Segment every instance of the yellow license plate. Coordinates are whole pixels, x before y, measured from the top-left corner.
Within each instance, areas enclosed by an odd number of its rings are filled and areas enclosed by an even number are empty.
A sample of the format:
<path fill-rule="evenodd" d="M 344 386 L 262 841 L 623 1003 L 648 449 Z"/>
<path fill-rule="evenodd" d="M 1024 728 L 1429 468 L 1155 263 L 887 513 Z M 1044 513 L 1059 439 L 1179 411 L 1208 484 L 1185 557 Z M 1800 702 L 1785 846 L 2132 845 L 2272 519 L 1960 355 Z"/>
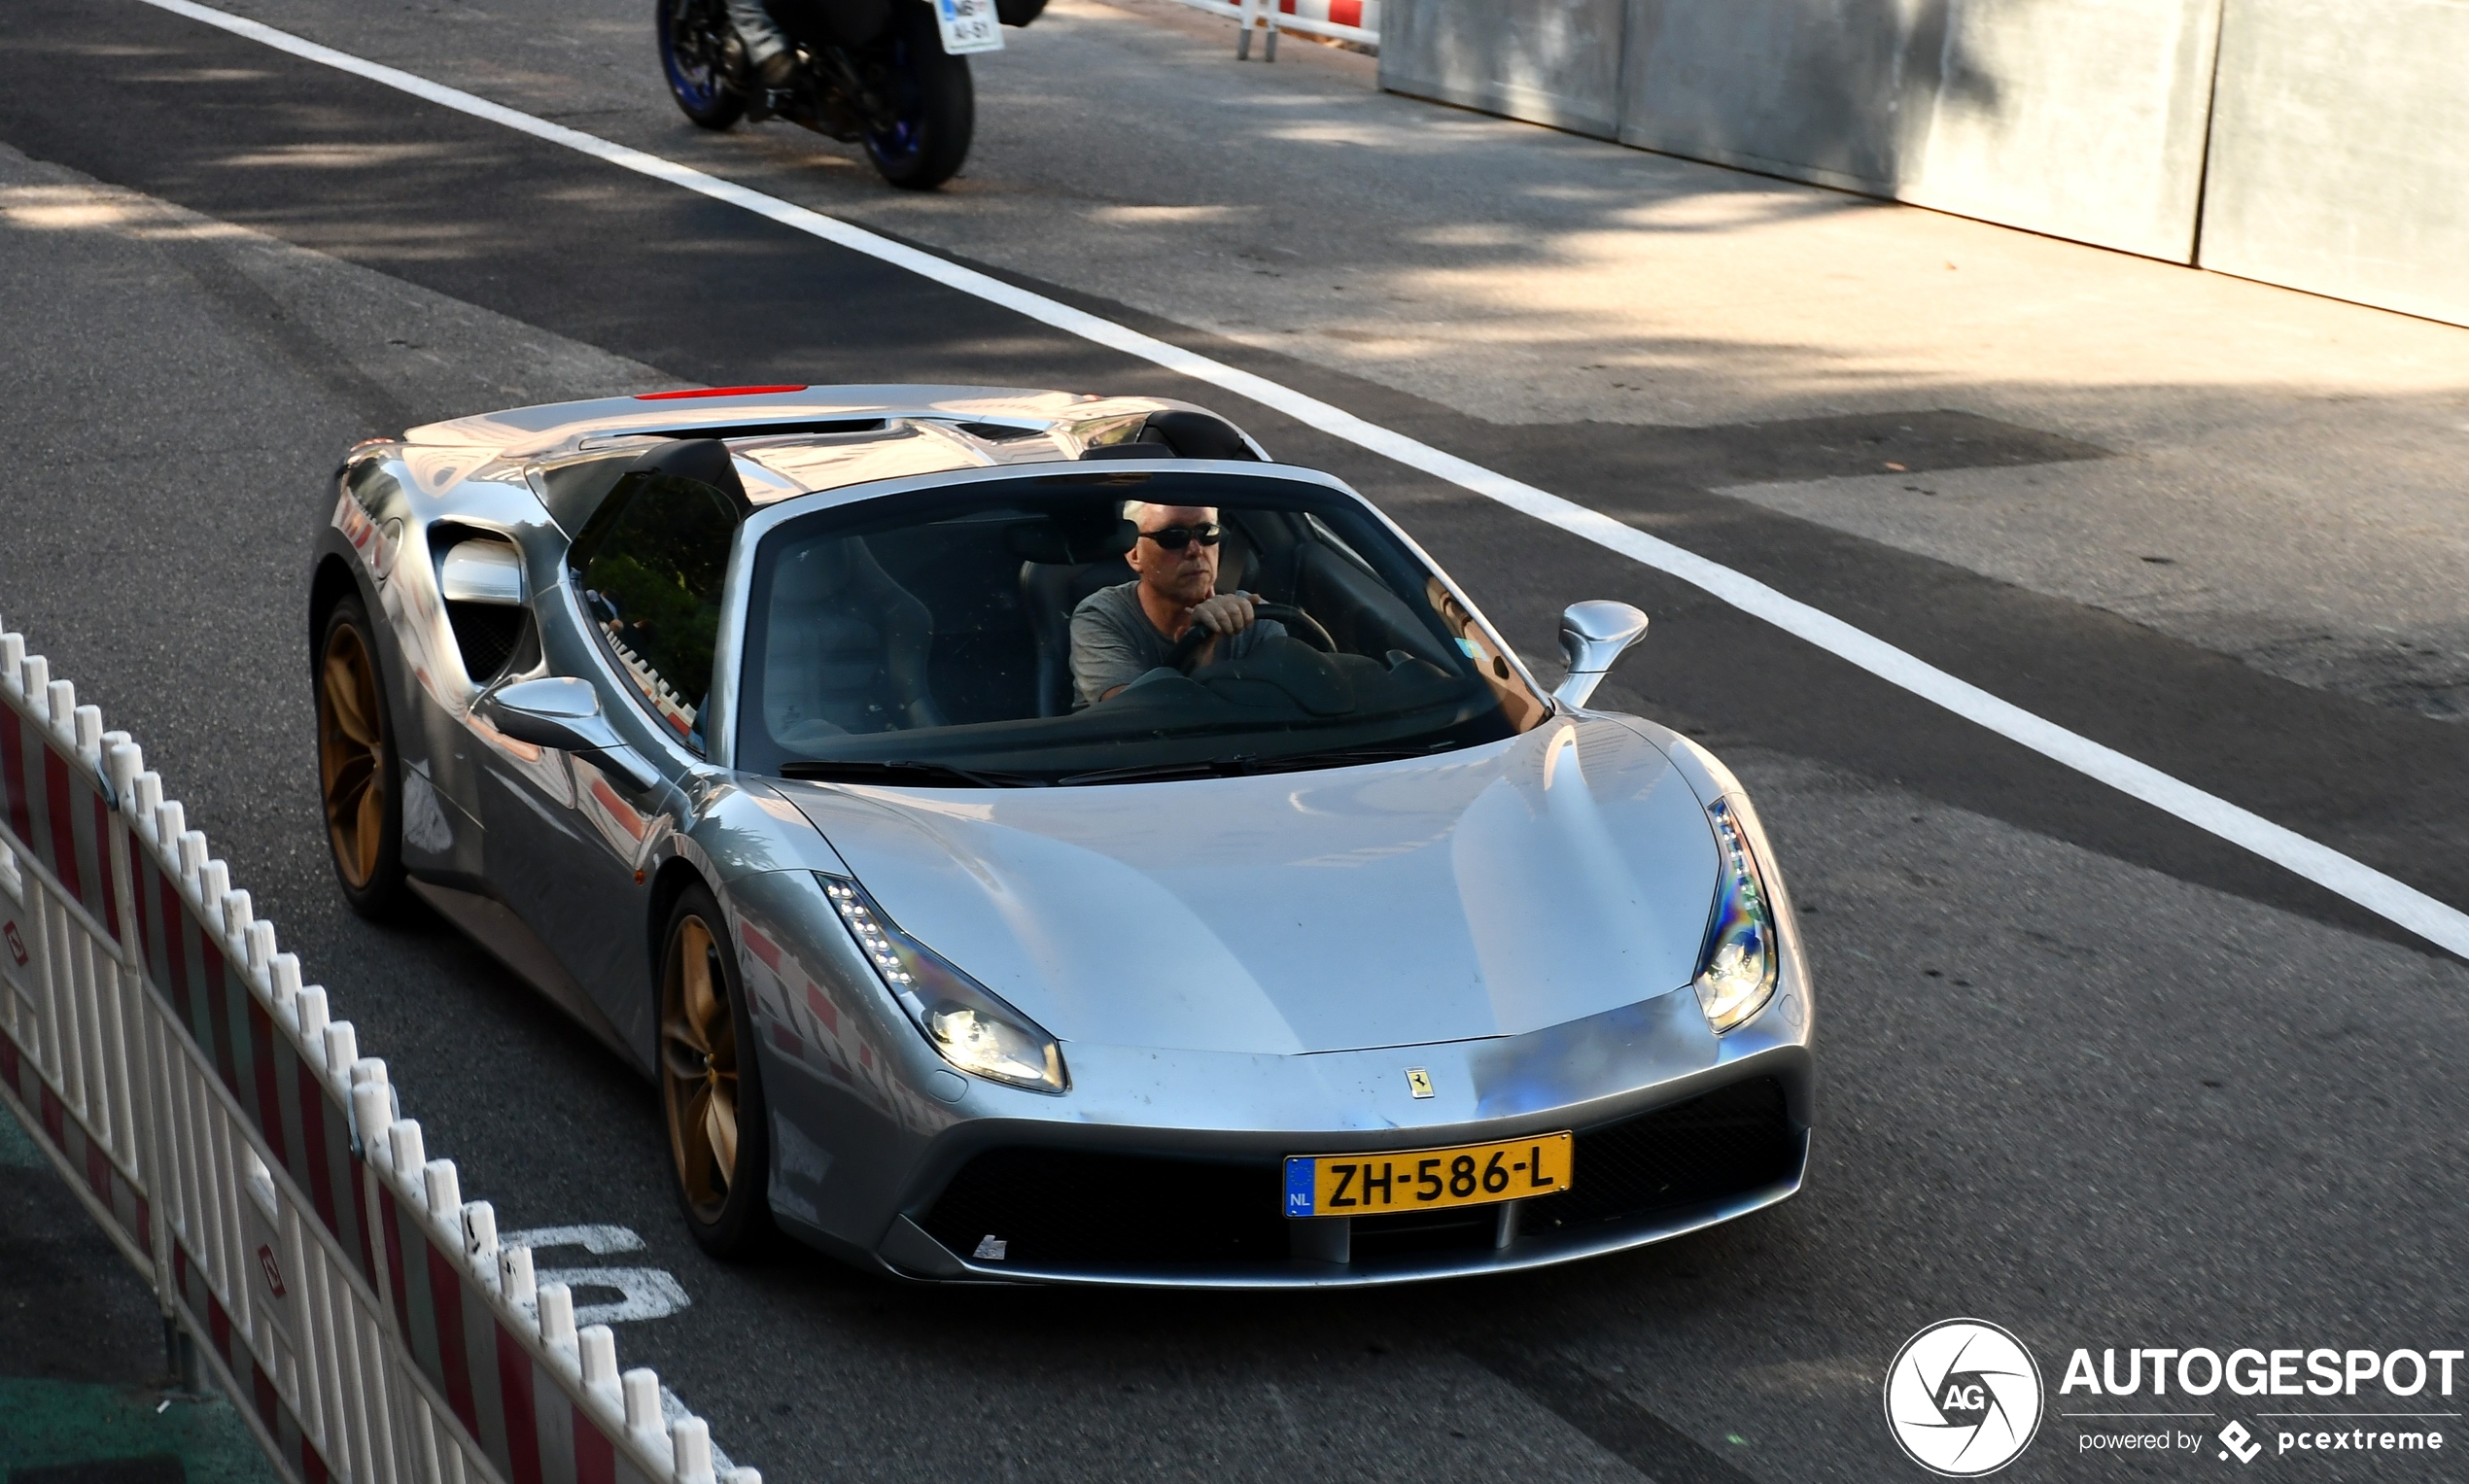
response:
<path fill-rule="evenodd" d="M 1563 1131 L 1513 1140 L 1437 1149 L 1347 1155 L 1291 1156 L 1285 1159 L 1285 1215 L 1291 1218 L 1360 1216 L 1484 1204 L 1554 1194 L 1570 1188 L 1573 1180 L 1573 1134 Z"/>

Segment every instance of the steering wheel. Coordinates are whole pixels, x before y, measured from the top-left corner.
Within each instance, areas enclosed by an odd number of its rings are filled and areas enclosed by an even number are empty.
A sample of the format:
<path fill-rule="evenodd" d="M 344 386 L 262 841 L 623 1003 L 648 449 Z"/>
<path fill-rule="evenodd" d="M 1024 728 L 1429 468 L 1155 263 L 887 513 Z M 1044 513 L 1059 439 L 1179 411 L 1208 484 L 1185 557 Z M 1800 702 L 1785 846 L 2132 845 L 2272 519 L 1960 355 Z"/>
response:
<path fill-rule="evenodd" d="M 1273 619 L 1283 624 L 1304 642 L 1324 653 L 1335 653 L 1337 646 L 1327 630 L 1313 617 L 1300 608 L 1283 604 L 1258 603 L 1254 609 L 1256 619 Z M 1194 655 L 1216 635 L 1195 623 L 1175 644 L 1166 657 L 1165 665 L 1189 673 Z"/>

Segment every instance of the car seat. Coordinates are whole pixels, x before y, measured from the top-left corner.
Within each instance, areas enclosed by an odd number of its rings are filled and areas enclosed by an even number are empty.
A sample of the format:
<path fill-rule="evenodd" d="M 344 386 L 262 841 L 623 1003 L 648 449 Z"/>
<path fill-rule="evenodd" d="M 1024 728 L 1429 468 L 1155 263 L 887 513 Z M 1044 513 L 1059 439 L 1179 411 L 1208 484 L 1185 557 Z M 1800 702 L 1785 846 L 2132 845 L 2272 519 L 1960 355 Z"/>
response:
<path fill-rule="evenodd" d="M 1127 440 L 1086 448 L 1080 456 L 1084 460 L 1174 458 L 1256 463 L 1262 458 L 1238 429 L 1213 414 L 1188 409 L 1165 409 L 1150 414 L 1137 432 Z"/>
<path fill-rule="evenodd" d="M 1048 717 L 1066 715 L 1073 709 L 1073 685 L 1070 665 L 1070 617 L 1079 603 L 1101 589 L 1133 580 L 1134 575 L 1123 556 L 1114 556 L 1081 564 L 1022 563 L 1019 579 L 1022 602 L 1035 645 L 1038 715 Z"/>
<path fill-rule="evenodd" d="M 782 559 L 773 572 L 765 642 L 762 704 L 766 725 L 779 743 L 793 748 L 817 743 L 831 736 L 946 725 L 928 678 L 934 625 L 930 610 L 879 567 L 861 536 L 814 541 Z"/>

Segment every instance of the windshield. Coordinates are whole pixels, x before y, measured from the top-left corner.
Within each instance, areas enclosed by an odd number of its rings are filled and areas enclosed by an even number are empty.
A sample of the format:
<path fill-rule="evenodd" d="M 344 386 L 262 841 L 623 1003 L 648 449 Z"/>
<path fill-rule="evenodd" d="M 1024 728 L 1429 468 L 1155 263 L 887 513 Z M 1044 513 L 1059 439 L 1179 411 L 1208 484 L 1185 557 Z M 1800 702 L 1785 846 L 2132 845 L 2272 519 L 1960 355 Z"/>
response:
<path fill-rule="evenodd" d="M 955 787 L 1079 784 L 1324 767 L 1443 751 L 1505 739 L 1537 724 L 1550 709 L 1443 582 L 1382 524 L 1344 495 L 1304 483 L 1255 476 L 1130 473 L 1005 483 L 892 497 L 790 520 L 767 535 L 754 559 L 742 665 L 737 765 L 752 773 Z"/>

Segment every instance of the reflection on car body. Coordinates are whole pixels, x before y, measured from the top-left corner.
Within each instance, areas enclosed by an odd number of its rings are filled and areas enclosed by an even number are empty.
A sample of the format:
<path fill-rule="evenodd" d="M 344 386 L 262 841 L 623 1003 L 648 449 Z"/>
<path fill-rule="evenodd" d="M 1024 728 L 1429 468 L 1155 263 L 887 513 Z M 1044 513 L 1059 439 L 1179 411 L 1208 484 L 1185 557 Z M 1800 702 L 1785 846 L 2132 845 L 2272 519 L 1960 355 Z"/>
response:
<path fill-rule="evenodd" d="M 1198 408 L 1142 398 L 895 386 L 617 399 L 492 413 L 361 446 L 345 464 L 313 587 L 322 747 L 338 878 L 356 907 L 381 913 L 415 893 L 494 951 L 659 1084 L 687 1225 L 714 1252 L 736 1251 L 772 1224 L 856 1262 L 916 1278 L 1256 1286 L 1364 1284 L 1531 1266 L 1651 1242 L 1786 1198 L 1803 1177 L 1810 1105 L 1810 989 L 1788 897 L 1749 800 L 1711 755 L 1652 722 L 1587 709 L 1587 692 L 1645 619 L 1610 604 L 1571 609 L 1571 679 L 1547 695 L 1463 593 L 1377 510 L 1327 474 L 1272 464 L 1239 430 Z M 1074 617 L 1099 611 L 1131 670 L 1075 687 Z"/>

